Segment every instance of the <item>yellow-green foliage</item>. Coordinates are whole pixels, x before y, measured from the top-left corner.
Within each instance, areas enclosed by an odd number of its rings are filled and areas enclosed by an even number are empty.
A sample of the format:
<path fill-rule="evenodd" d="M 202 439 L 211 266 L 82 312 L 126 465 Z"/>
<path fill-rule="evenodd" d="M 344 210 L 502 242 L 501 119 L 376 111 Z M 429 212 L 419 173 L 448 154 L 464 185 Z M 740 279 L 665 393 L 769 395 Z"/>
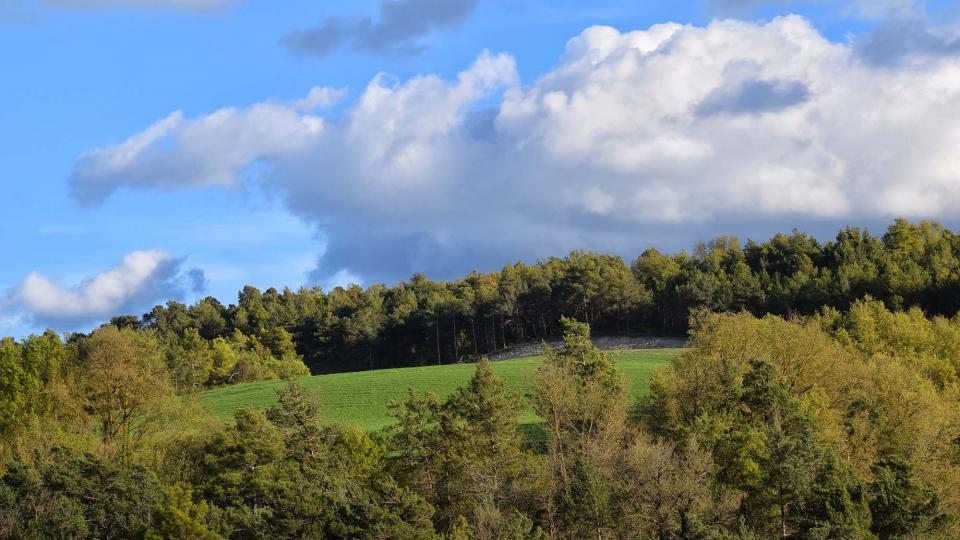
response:
<path fill-rule="evenodd" d="M 217 337 L 208 341 L 202 338 L 197 329 L 187 328 L 182 336 L 168 336 L 166 346 L 166 360 L 171 379 L 178 391 L 183 394 L 203 388 L 243 382 L 296 377 L 306 375 L 308 371 L 301 358 L 296 352 L 290 334 L 281 328 L 265 331 L 258 336 L 248 336 L 236 329 L 229 338 Z"/>
<path fill-rule="evenodd" d="M 835 311 L 825 311 L 820 318 L 825 327 L 833 329 L 836 338 L 850 350 L 863 356 L 882 355 L 892 356 L 909 363 L 921 372 L 942 390 L 955 389 L 960 379 L 960 316 L 949 319 L 942 317 L 928 318 L 917 308 L 899 312 L 891 312 L 879 301 L 867 298 L 853 304 L 848 313 L 841 315 Z"/>
<path fill-rule="evenodd" d="M 651 392 L 654 396 L 655 414 L 663 416 L 660 424 L 678 427 L 691 426 L 698 416 L 728 405 L 726 393 L 732 385 L 737 385 L 747 370 L 750 359 L 764 359 L 773 363 L 791 391 L 804 402 L 817 405 L 822 425 L 829 430 L 830 413 L 822 403 L 842 391 L 840 372 L 846 368 L 846 351 L 814 322 L 788 321 L 776 316 L 769 316 L 759 319 L 747 313 L 731 314 L 700 313 L 693 318 L 691 336 L 695 346 L 675 360 L 672 370 L 657 374 L 651 381 Z M 666 399 L 656 399 L 659 394 L 670 394 Z"/>
<path fill-rule="evenodd" d="M 846 315 L 828 309 L 815 318 L 788 320 L 774 316 L 758 318 L 746 313 L 728 314 L 699 313 L 692 321 L 692 348 L 676 359 L 672 369 L 658 373 L 652 380 L 648 411 L 650 423 L 664 433 L 679 438 L 696 432 L 702 418 L 729 412 L 751 360 L 764 360 L 773 365 L 791 392 L 816 418 L 819 438 L 839 451 L 840 456 L 866 479 L 870 477 L 871 466 L 880 459 L 895 456 L 905 459 L 923 482 L 935 487 L 945 508 L 954 513 L 960 511 L 960 407 L 957 390 L 960 319 L 928 319 L 918 309 L 892 314 L 882 303 L 868 299 L 855 303 Z"/>

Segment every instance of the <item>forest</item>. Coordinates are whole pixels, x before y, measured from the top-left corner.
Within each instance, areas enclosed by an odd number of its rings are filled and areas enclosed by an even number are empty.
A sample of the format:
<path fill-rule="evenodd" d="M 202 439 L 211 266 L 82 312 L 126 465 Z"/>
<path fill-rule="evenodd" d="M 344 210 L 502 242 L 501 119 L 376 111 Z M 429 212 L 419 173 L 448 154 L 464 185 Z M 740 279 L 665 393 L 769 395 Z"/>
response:
<path fill-rule="evenodd" d="M 148 331 L 158 340 L 180 390 L 282 376 L 301 367 L 299 357 L 313 374 L 475 360 L 511 345 L 560 337 L 560 317 L 569 317 L 588 323 L 595 334 L 686 335 L 690 312 L 703 308 L 721 312 L 747 311 L 755 315 L 810 316 L 825 306 L 846 311 L 855 300 L 868 296 L 881 301 L 893 311 L 916 307 L 931 315 L 951 316 L 960 310 L 960 236 L 937 223 L 896 220 L 881 237 L 853 227 L 839 231 L 834 240 L 822 243 L 804 233 L 779 234 L 765 242 L 749 241 L 742 245 L 735 238 L 721 237 L 697 245 L 691 252 L 666 255 L 650 248 L 628 265 L 621 257 L 579 251 L 532 265 L 520 263 L 505 266 L 500 272 L 476 273 L 454 281 L 433 281 L 420 274 L 396 285 L 353 286 L 326 291 L 312 288 L 261 291 L 249 286 L 240 291 L 237 303 L 226 307 L 212 297 L 189 306 L 173 301 L 142 316 L 118 316 L 111 321 L 114 327 Z"/>
<path fill-rule="evenodd" d="M 648 249 L 629 265 L 617 257 L 584 252 L 441 283 L 419 276 L 391 287 L 241 291 L 237 304 L 226 307 L 210 297 L 190 306 L 171 302 L 142 316 L 119 316 L 88 334 L 44 334 L 0 341 L 0 538 L 122 538 L 767 539 L 950 539 L 960 535 L 960 237 L 936 223 L 898 221 L 880 238 L 850 227 L 825 244 L 798 232 L 744 245 L 724 236 L 673 256 Z M 296 381 L 301 374 L 464 361 L 477 361 L 473 379 L 449 396 L 415 393 L 389 407 L 395 423 L 378 432 L 320 421 L 320 407 Z M 651 380 L 648 395 L 631 400 L 615 358 L 591 344 L 590 334 L 666 333 L 689 336 L 689 348 Z M 213 418 L 198 399 L 205 388 L 271 378 L 288 381 L 269 410 L 241 410 L 227 423 Z M 482 357 L 511 345 L 560 336 L 563 342 L 547 349 L 525 396 L 513 392 Z M 541 420 L 534 431 L 519 429 L 518 414 L 529 403 Z"/>

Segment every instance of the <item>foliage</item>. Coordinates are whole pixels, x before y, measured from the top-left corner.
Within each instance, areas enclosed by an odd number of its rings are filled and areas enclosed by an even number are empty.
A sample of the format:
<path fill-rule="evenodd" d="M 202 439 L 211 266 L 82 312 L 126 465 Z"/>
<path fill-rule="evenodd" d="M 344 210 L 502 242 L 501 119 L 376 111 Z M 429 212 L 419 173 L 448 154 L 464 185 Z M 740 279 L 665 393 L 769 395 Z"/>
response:
<path fill-rule="evenodd" d="M 605 535 L 605 531 L 614 529 L 617 514 L 612 490 L 614 462 L 623 445 L 626 434 L 626 392 L 623 376 L 610 355 L 597 349 L 590 340 L 590 326 L 570 319 L 561 319 L 565 329 L 563 349 L 546 348 L 544 363 L 538 371 L 534 380 L 534 407 L 543 420 L 543 426 L 548 435 L 548 452 L 552 462 L 555 487 L 553 495 L 558 514 L 554 529 L 560 529 L 571 535 Z"/>
<path fill-rule="evenodd" d="M 238 411 L 234 424 L 211 438 L 202 451 L 200 472 L 195 482 L 201 495 L 212 505 L 212 527 L 225 536 L 250 538 L 302 537 L 323 538 L 431 537 L 433 532 L 429 521 L 430 509 L 416 494 L 398 486 L 385 469 L 385 448 L 361 431 L 320 425 L 317 421 L 317 407 L 304 396 L 302 389 L 293 382 L 280 395 L 280 405 L 264 413 Z"/>
<path fill-rule="evenodd" d="M 9 538 L 16 537 L 39 538 L 46 537 L 124 539 L 143 534 L 149 526 L 160 497 L 160 485 L 151 471 L 137 465 L 131 466 L 115 464 L 92 455 L 65 448 L 56 448 L 33 468 L 20 461 L 14 461 L 0 479 L 0 536 Z"/>
<path fill-rule="evenodd" d="M 167 373 L 163 367 L 157 344 L 150 334 L 139 333 L 129 329 L 121 330 L 113 326 L 105 326 L 92 334 L 79 348 L 79 361 L 82 371 L 77 380 L 77 391 L 84 409 L 99 425 L 102 441 L 109 454 L 125 460 L 130 456 L 132 442 L 144 424 L 146 417 L 154 412 L 153 407 L 172 394 Z"/>
<path fill-rule="evenodd" d="M 446 283 L 418 275 L 399 285 L 289 291 L 242 289 L 236 305 L 224 306 L 210 297 L 192 306 L 172 302 L 141 317 L 120 316 L 92 332 L 62 339 L 54 333 L 0 342 L 0 538 L 459 538 L 815 539 L 960 538 L 960 278 L 957 236 L 937 224 L 896 221 L 880 239 L 848 227 L 826 244 L 799 233 L 744 244 L 724 236 L 675 256 L 648 250 L 629 268 L 619 258 L 582 252 Z M 670 355 L 602 353 L 590 340 L 591 327 L 599 332 L 690 331 L 691 349 Z M 563 334 L 563 346 L 545 348 L 544 359 L 470 365 L 458 363 L 516 343 Z M 456 365 L 303 378 L 306 362 L 317 371 L 449 363 Z M 203 389 L 245 382 L 250 385 L 212 390 L 202 398 L 233 418 L 217 420 L 201 406 Z M 643 390 L 651 365 L 673 359 Z M 397 400 L 385 417 L 385 400 Z"/>
<path fill-rule="evenodd" d="M 296 291 L 243 287 L 235 304 L 226 306 L 209 297 L 189 306 L 172 301 L 141 316 L 123 315 L 111 319 L 118 329 L 153 333 L 162 346 L 171 380 L 179 394 L 226 384 L 304 375 L 305 364 L 313 374 L 448 363 L 477 359 L 515 344 L 558 337 L 563 332 L 562 317 L 589 323 L 595 333 L 637 333 L 682 334 L 688 330 L 690 317 L 703 309 L 718 312 L 748 312 L 756 316 L 815 315 L 825 308 L 846 312 L 867 296 L 896 312 L 895 321 L 881 321 L 888 330 L 923 319 L 923 314 L 951 317 L 960 310 L 960 236 L 935 222 L 912 223 L 898 219 L 879 237 L 857 228 L 842 229 L 833 240 L 822 242 L 799 232 L 741 244 L 736 238 L 723 236 L 696 245 L 693 251 L 667 255 L 650 248 L 629 264 L 617 256 L 578 251 L 532 264 L 513 263 L 496 272 L 472 273 L 460 279 L 437 282 L 419 274 L 395 285 L 374 284 L 368 287 L 302 288 Z M 958 384 L 957 360 L 944 360 L 927 368 L 935 371 L 941 385 Z M 916 353 L 925 354 L 937 344 L 927 340 Z M 864 339 L 866 347 L 889 346 Z M 844 322 L 849 333 L 863 330 Z M 934 334 L 945 331 L 939 322 Z M 884 335 L 896 341 L 897 332 Z"/>
<path fill-rule="evenodd" d="M 436 510 L 435 521 L 440 529 L 458 535 L 459 518 L 469 517 L 476 538 L 497 538 L 532 528 L 532 523 L 517 523 L 529 519 L 523 513 L 511 514 L 525 508 L 536 496 L 537 479 L 530 464 L 536 458 L 522 449 L 522 438 L 517 425 L 518 416 L 523 408 L 521 398 L 494 373 L 488 361 L 482 359 L 468 385 L 457 390 L 443 402 L 432 395 L 421 396 L 412 392 L 407 401 L 393 404 L 392 413 L 399 422 L 389 428 L 392 451 L 398 455 L 393 467 L 397 478 L 426 497 Z"/>
<path fill-rule="evenodd" d="M 769 316 L 759 320 L 747 314 L 700 314 L 693 323 L 694 346 L 674 362 L 673 369 L 656 377 L 637 416 L 646 428 L 681 447 L 693 440 L 711 450 L 717 484 L 744 494 L 739 512 L 745 526 L 764 537 L 864 538 L 956 533 L 957 494 L 960 465 L 955 456 L 960 430 L 960 401 L 953 385 L 943 385 L 937 371 L 924 369 L 925 362 L 937 363 L 939 353 L 927 346 L 936 327 L 942 340 L 938 348 L 951 351 L 947 320 L 918 320 L 915 312 L 908 315 L 914 324 L 894 330 L 883 323 L 901 317 L 869 299 L 854 305 L 848 314 L 825 312 L 813 319 L 791 321 Z"/>

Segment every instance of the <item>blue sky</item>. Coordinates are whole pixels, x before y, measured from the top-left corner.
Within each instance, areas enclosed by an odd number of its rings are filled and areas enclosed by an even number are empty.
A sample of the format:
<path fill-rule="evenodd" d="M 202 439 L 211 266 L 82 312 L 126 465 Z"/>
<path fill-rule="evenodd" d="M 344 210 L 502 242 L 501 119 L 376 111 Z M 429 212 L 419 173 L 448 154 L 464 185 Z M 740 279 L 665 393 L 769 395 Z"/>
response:
<path fill-rule="evenodd" d="M 694 2 L 463 0 L 404 0 L 329 2 L 234 0 L 0 0 L 0 156 L 4 217 L 0 235 L 6 253 L 0 271 L 0 334 L 24 335 L 50 325 L 61 331 L 84 329 L 119 312 L 139 313 L 170 298 L 190 301 L 209 294 L 229 303 L 244 283 L 264 287 L 400 280 L 416 269 L 439 279 L 581 248 L 612 251 L 630 258 L 651 244 L 672 251 L 722 232 L 755 237 L 800 226 L 823 235 L 845 223 L 880 227 L 896 215 L 952 221 L 960 201 L 955 155 L 960 87 L 956 14 L 950 2 L 874 1 L 757 2 L 741 0 Z M 312 87 L 325 99 L 306 103 Z M 123 143 L 146 133 L 141 146 Z"/>

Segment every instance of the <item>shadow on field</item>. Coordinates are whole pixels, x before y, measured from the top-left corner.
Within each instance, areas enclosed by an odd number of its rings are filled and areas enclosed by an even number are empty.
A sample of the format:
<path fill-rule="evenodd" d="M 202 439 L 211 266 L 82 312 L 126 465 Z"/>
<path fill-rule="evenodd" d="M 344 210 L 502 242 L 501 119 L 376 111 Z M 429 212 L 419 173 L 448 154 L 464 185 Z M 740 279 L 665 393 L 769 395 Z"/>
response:
<path fill-rule="evenodd" d="M 546 453 L 547 449 L 547 434 L 543 428 L 542 424 L 538 422 L 525 422 L 519 424 L 518 428 L 523 437 L 525 446 L 537 453 Z"/>

